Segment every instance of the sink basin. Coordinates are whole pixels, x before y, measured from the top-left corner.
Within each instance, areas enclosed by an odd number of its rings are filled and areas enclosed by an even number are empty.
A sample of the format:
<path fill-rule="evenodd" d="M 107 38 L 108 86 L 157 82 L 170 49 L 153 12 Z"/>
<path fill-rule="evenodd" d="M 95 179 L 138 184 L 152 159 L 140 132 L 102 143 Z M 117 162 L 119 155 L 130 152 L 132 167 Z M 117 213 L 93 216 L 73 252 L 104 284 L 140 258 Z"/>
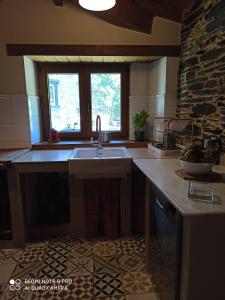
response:
<path fill-rule="evenodd" d="M 115 158 L 122 158 L 129 157 L 129 154 L 126 148 L 125 147 L 122 147 L 118 148 L 108 148 L 98 149 L 94 148 L 75 149 L 73 155 L 73 159 L 96 159 Z"/>
<path fill-rule="evenodd" d="M 113 177 L 123 177 L 127 175 L 131 170 L 131 160 L 132 158 L 129 153 L 125 147 L 120 147 L 112 148 L 108 147 L 103 149 L 89 148 L 75 148 L 69 158 L 69 173 L 80 178 L 98 178 L 102 177 L 106 178 Z"/>

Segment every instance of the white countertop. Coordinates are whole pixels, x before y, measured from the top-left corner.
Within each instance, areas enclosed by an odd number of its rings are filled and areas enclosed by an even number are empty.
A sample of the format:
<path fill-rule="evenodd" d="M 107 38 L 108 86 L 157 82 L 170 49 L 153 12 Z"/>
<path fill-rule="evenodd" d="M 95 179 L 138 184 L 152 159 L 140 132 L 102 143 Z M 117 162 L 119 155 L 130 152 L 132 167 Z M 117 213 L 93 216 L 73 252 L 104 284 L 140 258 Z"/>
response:
<path fill-rule="evenodd" d="M 55 162 L 65 162 L 67 161 L 69 156 L 72 152 L 74 150 L 32 150 L 24 155 L 19 157 L 12 162 L 16 164 L 19 163 L 39 163 L 50 162 L 48 163 Z"/>
<path fill-rule="evenodd" d="M 178 159 L 134 159 L 134 162 L 145 175 L 157 186 L 174 206 L 179 210 L 181 214 L 186 215 L 216 214 L 221 213 L 225 214 L 225 183 L 213 183 L 213 187 L 215 192 L 216 198 L 219 197 L 214 204 L 199 202 L 187 199 L 187 195 L 188 181 L 183 180 L 174 173 L 176 170 L 181 168 L 180 163 Z M 225 174 L 225 167 L 215 166 L 214 171 Z"/>
<path fill-rule="evenodd" d="M 20 150 L 16 149 L 17 150 L 12 149 L 14 150 L 0 150 L 0 161 L 5 162 L 13 160 L 25 154 L 31 150 L 29 149 L 18 149 Z"/>
<path fill-rule="evenodd" d="M 14 160 L 13 163 L 29 163 L 40 162 L 38 163 L 45 162 L 67 162 L 68 159 L 73 150 L 73 149 L 69 150 L 34 150 L 30 151 L 24 155 Z M 127 148 L 127 149 L 129 153 L 133 158 L 134 159 L 142 159 L 159 158 L 158 154 L 152 151 L 147 148 Z M 78 149 L 84 149 L 82 148 L 75 148 Z"/>
<path fill-rule="evenodd" d="M 178 158 L 175 156 L 167 156 L 169 155 L 161 156 L 157 152 L 150 150 L 152 149 L 146 148 L 129 148 L 127 149 L 129 153 L 133 158 L 134 159 L 159 159 L 159 158 L 163 159 L 174 158 Z"/>

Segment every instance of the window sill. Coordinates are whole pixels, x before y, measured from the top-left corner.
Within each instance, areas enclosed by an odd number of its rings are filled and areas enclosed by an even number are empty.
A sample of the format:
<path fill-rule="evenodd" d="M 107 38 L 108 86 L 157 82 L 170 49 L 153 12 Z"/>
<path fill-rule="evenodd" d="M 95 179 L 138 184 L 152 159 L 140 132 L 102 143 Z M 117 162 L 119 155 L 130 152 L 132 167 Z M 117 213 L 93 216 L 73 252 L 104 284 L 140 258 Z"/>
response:
<path fill-rule="evenodd" d="M 32 150 L 37 150 L 56 149 L 72 149 L 76 147 L 78 148 L 81 147 L 91 147 L 91 145 L 90 141 L 84 140 L 78 140 L 76 141 L 61 141 L 57 143 L 53 143 L 43 142 L 37 144 L 33 144 L 32 146 Z M 150 141 L 138 142 L 137 142 L 130 140 L 113 140 L 109 142 L 111 143 L 103 143 L 103 147 L 118 147 L 116 146 L 131 148 L 140 148 L 147 147 Z"/>

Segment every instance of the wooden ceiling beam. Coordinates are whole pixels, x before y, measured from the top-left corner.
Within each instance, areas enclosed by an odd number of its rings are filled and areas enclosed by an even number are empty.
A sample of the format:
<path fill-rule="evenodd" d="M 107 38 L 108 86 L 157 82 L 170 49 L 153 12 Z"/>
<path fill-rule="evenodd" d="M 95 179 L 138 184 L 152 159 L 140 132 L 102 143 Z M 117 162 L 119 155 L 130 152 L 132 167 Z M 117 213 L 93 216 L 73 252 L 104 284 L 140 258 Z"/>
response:
<path fill-rule="evenodd" d="M 141 7 L 136 2 L 129 0 L 123 0 L 117 1 L 116 5 L 112 9 L 105 11 L 100 12 L 85 10 L 78 4 L 78 0 L 73 0 L 77 7 L 89 14 L 94 15 L 114 25 L 122 27 L 140 32 L 150 34 L 153 20 L 152 14 Z"/>
<path fill-rule="evenodd" d="M 63 4 L 64 0 L 53 0 L 54 4 L 57 6 L 63 6 L 64 2 Z"/>
<path fill-rule="evenodd" d="M 10 56 L 37 55 L 50 56 L 114 56 L 162 56 L 179 57 L 180 55 L 180 45 L 73 45 L 43 44 L 6 44 L 7 54 Z"/>
<path fill-rule="evenodd" d="M 179 10 L 174 4 L 173 6 L 173 2 L 167 4 L 164 0 L 164 2 L 153 0 L 135 0 L 136 3 L 142 8 L 146 11 L 155 16 L 157 16 L 175 21 L 176 22 L 181 22 L 182 18 L 182 11 L 179 7 Z"/>

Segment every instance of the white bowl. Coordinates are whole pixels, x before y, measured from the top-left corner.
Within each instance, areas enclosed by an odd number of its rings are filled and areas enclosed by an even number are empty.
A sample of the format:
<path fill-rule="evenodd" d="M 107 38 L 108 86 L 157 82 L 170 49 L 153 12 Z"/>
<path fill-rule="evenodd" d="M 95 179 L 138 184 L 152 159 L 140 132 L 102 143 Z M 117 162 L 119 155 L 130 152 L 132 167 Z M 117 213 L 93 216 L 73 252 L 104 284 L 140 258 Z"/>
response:
<path fill-rule="evenodd" d="M 180 160 L 182 166 L 185 171 L 190 174 L 197 175 L 204 175 L 209 173 L 212 169 L 215 163 L 214 162 L 210 163 L 195 163 L 189 162 L 182 160 Z"/>

